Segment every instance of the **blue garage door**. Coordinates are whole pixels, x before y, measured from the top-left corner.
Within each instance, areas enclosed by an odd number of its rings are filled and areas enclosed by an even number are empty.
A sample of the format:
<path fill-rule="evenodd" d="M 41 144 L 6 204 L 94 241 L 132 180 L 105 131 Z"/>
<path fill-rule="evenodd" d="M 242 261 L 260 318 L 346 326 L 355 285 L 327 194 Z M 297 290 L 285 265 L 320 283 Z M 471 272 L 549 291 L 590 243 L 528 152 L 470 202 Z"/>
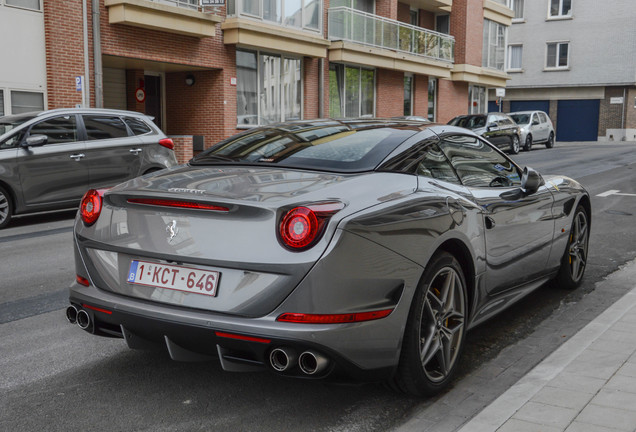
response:
<path fill-rule="evenodd" d="M 488 104 L 488 112 L 500 112 L 499 107 L 496 102 L 497 101 L 489 101 Z"/>
<path fill-rule="evenodd" d="M 511 101 L 510 106 L 510 112 L 525 111 L 535 111 L 533 110 L 543 111 L 549 115 L 549 100 L 528 100 L 526 101 Z"/>
<path fill-rule="evenodd" d="M 600 100 L 558 100 L 556 132 L 557 141 L 594 141 L 598 140 L 598 128 Z"/>

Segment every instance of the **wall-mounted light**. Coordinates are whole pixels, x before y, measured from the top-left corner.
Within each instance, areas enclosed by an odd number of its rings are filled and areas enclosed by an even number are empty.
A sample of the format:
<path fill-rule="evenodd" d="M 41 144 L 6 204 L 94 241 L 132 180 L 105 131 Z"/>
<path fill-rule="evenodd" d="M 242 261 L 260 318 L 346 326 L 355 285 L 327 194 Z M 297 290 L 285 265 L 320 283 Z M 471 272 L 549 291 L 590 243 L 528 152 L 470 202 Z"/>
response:
<path fill-rule="evenodd" d="M 188 86 L 193 86 L 195 82 L 195 78 L 194 75 L 190 74 L 187 74 L 185 78 L 185 84 Z"/>

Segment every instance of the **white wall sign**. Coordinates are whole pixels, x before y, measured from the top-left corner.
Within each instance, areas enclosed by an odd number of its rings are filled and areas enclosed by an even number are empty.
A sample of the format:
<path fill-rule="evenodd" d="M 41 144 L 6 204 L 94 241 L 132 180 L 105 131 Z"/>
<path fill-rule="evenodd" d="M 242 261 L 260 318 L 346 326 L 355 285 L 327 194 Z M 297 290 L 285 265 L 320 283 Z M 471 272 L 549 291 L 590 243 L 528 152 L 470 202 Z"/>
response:
<path fill-rule="evenodd" d="M 610 100 L 610 104 L 623 104 L 624 100 L 624 98 L 622 97 L 611 97 Z"/>

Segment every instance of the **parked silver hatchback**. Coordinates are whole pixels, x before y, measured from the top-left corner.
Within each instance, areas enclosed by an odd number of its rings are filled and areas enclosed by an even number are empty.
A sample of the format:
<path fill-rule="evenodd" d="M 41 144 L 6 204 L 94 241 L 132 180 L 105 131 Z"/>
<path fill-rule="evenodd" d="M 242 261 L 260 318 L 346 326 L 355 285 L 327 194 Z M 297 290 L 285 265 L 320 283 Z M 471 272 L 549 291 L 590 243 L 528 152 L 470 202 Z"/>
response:
<path fill-rule="evenodd" d="M 548 115 L 542 111 L 521 111 L 508 114 L 519 125 L 521 134 L 521 140 L 524 150 L 529 151 L 534 143 L 545 143 L 546 148 L 552 148 L 554 145 L 554 139 L 555 135 L 553 125 Z"/>
<path fill-rule="evenodd" d="M 0 117 L 0 228 L 4 228 L 9 222 L 13 215 L 74 207 L 78 205 L 84 193 L 90 188 L 106 188 L 147 173 L 177 165 L 173 142 L 155 125 L 150 117 L 136 112 L 104 109 L 58 109 Z"/>

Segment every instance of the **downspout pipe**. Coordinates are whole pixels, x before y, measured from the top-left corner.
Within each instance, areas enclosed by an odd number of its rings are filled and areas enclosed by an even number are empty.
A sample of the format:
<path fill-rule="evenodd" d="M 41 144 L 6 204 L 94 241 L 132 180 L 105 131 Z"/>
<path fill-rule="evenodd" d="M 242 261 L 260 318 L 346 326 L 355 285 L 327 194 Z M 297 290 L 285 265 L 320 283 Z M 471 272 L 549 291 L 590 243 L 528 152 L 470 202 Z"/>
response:
<path fill-rule="evenodd" d="M 103 80 L 102 63 L 101 42 L 100 19 L 100 0 L 92 0 L 92 15 L 93 37 L 94 65 L 94 77 L 95 99 L 95 107 L 99 108 L 103 108 Z"/>
<path fill-rule="evenodd" d="M 84 76 L 82 106 L 85 107 L 90 107 L 90 81 L 89 77 L 90 73 L 89 52 L 88 29 L 88 19 L 87 12 L 88 14 L 87 1 L 89 0 L 82 0 L 82 14 L 84 46 Z"/>
<path fill-rule="evenodd" d="M 324 58 L 320 57 L 319 59 L 318 94 L 318 114 L 319 118 L 325 118 L 324 109 Z"/>

